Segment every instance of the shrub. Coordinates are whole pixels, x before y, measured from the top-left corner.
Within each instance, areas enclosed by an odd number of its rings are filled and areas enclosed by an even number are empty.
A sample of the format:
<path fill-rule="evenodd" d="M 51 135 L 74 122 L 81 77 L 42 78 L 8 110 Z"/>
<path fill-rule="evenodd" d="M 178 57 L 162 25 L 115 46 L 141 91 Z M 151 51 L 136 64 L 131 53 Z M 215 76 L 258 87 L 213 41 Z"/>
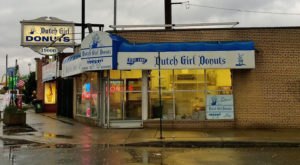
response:
<path fill-rule="evenodd" d="M 10 105 L 6 107 L 5 106 L 4 113 L 23 113 L 25 112 L 21 110 L 17 110 L 19 109 L 14 105 Z"/>

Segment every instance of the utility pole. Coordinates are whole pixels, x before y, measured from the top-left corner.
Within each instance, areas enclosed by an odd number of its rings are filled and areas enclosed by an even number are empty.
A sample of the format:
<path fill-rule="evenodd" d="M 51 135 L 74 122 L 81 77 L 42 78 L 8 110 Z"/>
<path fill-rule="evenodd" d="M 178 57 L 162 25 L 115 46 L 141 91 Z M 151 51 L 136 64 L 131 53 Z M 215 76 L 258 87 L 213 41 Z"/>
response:
<path fill-rule="evenodd" d="M 117 19 L 116 21 L 117 17 L 117 0 L 114 0 L 114 21 L 113 19 L 114 29 L 113 27 L 114 31 L 116 31 L 116 23 Z"/>
<path fill-rule="evenodd" d="M 82 0 L 82 16 L 81 31 L 81 39 L 83 40 L 85 36 L 85 0 Z"/>
<path fill-rule="evenodd" d="M 7 84 L 8 80 L 8 74 L 7 76 L 8 68 L 8 55 L 6 53 L 6 71 L 5 75 L 6 77 L 6 81 L 5 86 L 8 87 L 8 82 Z"/>
<path fill-rule="evenodd" d="M 172 6 L 171 0 L 165 0 L 165 24 L 167 24 L 171 25 L 172 23 L 172 9 L 171 4 Z M 169 29 L 168 30 L 172 29 L 172 27 L 165 27 L 165 29 Z"/>

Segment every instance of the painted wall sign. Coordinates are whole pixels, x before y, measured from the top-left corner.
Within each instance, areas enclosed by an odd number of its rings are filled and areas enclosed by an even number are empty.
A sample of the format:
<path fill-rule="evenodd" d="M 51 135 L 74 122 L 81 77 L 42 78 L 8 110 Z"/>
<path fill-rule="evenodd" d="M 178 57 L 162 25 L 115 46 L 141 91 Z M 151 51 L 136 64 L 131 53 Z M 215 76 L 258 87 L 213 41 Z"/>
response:
<path fill-rule="evenodd" d="M 103 32 L 97 31 L 99 32 L 94 32 L 88 35 L 83 41 L 81 45 L 81 59 L 82 71 L 99 70 L 107 70 L 112 69 L 112 40 L 110 37 L 109 33 Z"/>
<path fill-rule="evenodd" d="M 206 118 L 209 119 L 215 120 L 224 119 L 234 119 L 234 110 L 233 99 L 233 95 L 207 95 L 206 106 Z"/>
<path fill-rule="evenodd" d="M 71 76 L 82 73 L 81 64 L 81 55 L 79 54 L 75 54 L 73 55 L 72 55 L 68 57 L 67 57 L 63 60 L 62 67 L 62 77 L 66 77 Z"/>
<path fill-rule="evenodd" d="M 48 81 L 54 79 L 60 75 L 58 75 L 59 73 L 57 69 L 56 69 L 57 67 L 55 66 L 59 66 L 55 60 L 54 62 L 50 62 L 50 63 L 42 67 L 42 80 L 43 82 Z"/>
<path fill-rule="evenodd" d="M 58 53 L 58 49 L 54 47 L 44 47 L 40 49 L 39 48 L 39 53 L 43 55 L 56 55 Z"/>
<path fill-rule="evenodd" d="M 161 69 L 185 69 L 208 68 L 221 68 L 242 69 L 246 69 L 255 68 L 255 61 L 254 50 L 245 50 L 241 51 L 191 51 L 169 52 L 160 52 L 160 61 L 159 58 L 158 52 L 118 52 L 118 69 L 158 69 L 160 64 Z"/>

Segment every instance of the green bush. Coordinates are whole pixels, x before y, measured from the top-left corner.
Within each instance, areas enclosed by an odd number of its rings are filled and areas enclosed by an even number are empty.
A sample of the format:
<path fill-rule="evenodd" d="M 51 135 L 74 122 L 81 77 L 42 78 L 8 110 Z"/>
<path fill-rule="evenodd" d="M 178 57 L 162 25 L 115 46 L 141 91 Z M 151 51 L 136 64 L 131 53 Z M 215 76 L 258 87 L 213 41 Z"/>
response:
<path fill-rule="evenodd" d="M 6 107 L 5 106 L 4 113 L 23 113 L 25 112 L 21 110 L 17 110 L 19 109 L 14 105 L 10 105 Z"/>

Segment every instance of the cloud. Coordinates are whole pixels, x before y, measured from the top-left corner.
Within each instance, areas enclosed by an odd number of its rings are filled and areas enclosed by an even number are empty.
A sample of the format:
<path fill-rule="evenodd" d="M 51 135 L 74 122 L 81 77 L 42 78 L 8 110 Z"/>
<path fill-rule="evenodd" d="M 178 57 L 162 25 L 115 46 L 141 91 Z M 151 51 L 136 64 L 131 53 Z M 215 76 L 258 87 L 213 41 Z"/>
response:
<path fill-rule="evenodd" d="M 20 47 L 21 31 L 20 21 L 34 19 L 43 16 L 53 16 L 61 19 L 81 23 L 81 1 L 69 0 L 0 0 L 1 5 L 0 8 L 0 31 L 1 35 L 0 40 L 0 77 L 5 72 L 5 54 L 9 54 L 10 65 L 13 65 L 15 59 L 18 59 L 23 74 L 29 73 L 28 63 L 32 63 L 31 68 L 34 69 L 34 58 L 42 56 L 27 48 Z M 299 26 L 298 21 L 299 16 L 267 14 L 263 14 L 247 12 L 240 12 L 192 6 L 187 10 L 184 5 L 172 5 L 173 23 L 190 23 L 213 22 L 225 22 L 240 21 L 239 27 L 268 26 Z M 117 24 L 124 24 L 128 25 L 141 24 L 164 24 L 164 0 L 117 0 Z M 300 11 L 300 1 L 298 0 L 267 0 L 253 0 L 249 1 L 233 0 L 189 0 L 190 4 L 206 5 L 215 7 L 256 11 L 265 11 L 291 13 L 296 13 Z M 86 0 L 86 22 L 104 24 L 106 30 L 110 30 L 107 25 L 113 25 L 113 0 Z M 80 28 L 76 28 L 76 32 L 80 33 Z M 76 39 L 80 39 L 80 35 L 76 35 Z"/>

